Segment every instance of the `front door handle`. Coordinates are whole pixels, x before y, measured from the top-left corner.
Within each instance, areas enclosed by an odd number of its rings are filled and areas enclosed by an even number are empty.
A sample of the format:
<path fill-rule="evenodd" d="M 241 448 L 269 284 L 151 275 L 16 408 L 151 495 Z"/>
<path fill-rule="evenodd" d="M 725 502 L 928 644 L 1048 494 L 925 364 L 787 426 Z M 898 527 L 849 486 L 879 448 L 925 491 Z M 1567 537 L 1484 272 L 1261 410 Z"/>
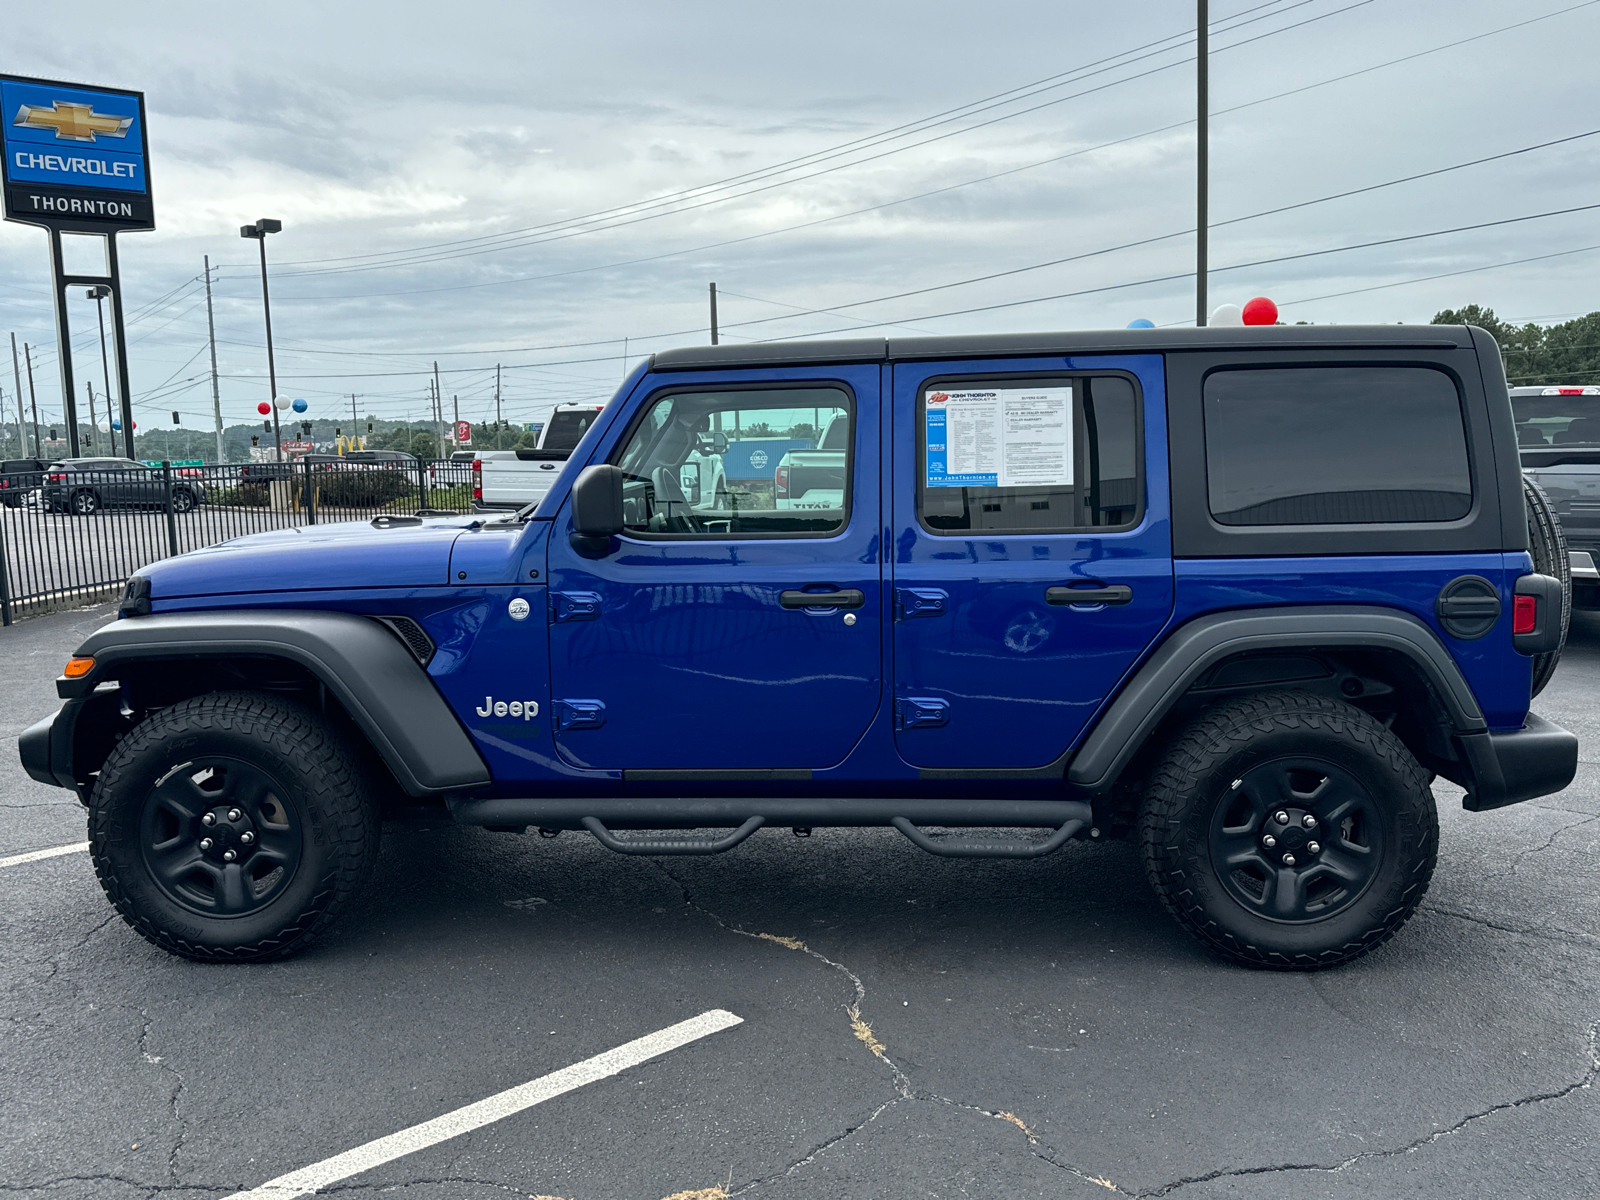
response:
<path fill-rule="evenodd" d="M 1085 605 L 1096 604 L 1116 606 L 1129 604 L 1133 597 L 1132 588 L 1126 585 L 1109 585 L 1091 588 L 1078 588 L 1062 586 L 1050 586 L 1046 592 L 1046 602 L 1053 606 Z"/>
<path fill-rule="evenodd" d="M 864 592 L 859 589 L 842 589 L 828 592 L 811 592 L 796 590 L 787 590 L 780 593 L 779 602 L 784 609 L 826 608 L 851 609 L 862 607 L 865 602 Z"/>

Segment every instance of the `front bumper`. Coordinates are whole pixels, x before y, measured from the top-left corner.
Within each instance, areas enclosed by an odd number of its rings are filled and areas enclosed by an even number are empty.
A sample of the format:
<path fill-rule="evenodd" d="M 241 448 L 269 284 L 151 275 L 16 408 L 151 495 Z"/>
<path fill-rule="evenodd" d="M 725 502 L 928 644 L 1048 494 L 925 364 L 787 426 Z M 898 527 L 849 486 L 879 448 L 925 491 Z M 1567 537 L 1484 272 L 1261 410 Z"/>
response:
<path fill-rule="evenodd" d="M 22 765 L 29 776 L 46 785 L 77 790 L 77 785 L 72 776 L 71 720 L 61 720 L 66 712 L 65 708 L 31 726 L 20 735 L 18 745 Z"/>
<path fill-rule="evenodd" d="M 1486 811 L 1560 792 L 1571 783 L 1577 771 L 1578 736 L 1530 712 L 1520 730 L 1457 735 L 1471 777 L 1461 782 L 1468 788 L 1462 806 L 1472 812 Z"/>

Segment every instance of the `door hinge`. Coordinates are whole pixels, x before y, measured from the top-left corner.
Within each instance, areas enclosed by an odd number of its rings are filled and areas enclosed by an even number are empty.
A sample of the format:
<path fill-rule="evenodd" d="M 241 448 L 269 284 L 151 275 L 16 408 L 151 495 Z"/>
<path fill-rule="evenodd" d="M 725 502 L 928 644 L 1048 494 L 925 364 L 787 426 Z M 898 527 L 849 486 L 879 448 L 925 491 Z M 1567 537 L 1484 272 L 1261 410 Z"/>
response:
<path fill-rule="evenodd" d="M 909 587 L 896 589 L 896 599 L 898 614 L 901 620 L 944 615 L 949 596 L 944 590 L 933 588 L 916 588 Z"/>
<path fill-rule="evenodd" d="M 561 699 L 553 702 L 557 731 L 600 728 L 605 724 L 605 705 L 601 700 L 585 699 Z"/>
<path fill-rule="evenodd" d="M 949 720 L 949 702 L 941 698 L 915 697 L 905 697 L 897 700 L 897 724 L 899 729 L 926 728 L 944 726 Z"/>
<path fill-rule="evenodd" d="M 587 591 L 558 592 L 551 592 L 552 618 L 553 623 L 596 620 L 601 614 L 602 598 L 599 593 Z"/>

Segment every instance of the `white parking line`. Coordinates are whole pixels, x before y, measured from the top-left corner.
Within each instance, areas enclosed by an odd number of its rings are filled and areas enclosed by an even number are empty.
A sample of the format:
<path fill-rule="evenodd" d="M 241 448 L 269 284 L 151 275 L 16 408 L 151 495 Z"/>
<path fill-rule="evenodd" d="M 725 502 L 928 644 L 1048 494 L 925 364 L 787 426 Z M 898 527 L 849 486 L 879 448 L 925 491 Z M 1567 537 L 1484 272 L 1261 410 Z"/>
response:
<path fill-rule="evenodd" d="M 369 1142 L 317 1163 L 278 1177 L 250 1190 L 236 1193 L 225 1200 L 292 1200 L 373 1168 L 508 1117 L 547 1100 L 617 1074 L 629 1068 L 743 1022 L 741 1018 L 725 1010 L 712 1010 L 425 1122 Z"/>
<path fill-rule="evenodd" d="M 89 850 L 89 842 L 84 842 L 33 851 L 0 859 L 0 869 L 49 858 Z"/>

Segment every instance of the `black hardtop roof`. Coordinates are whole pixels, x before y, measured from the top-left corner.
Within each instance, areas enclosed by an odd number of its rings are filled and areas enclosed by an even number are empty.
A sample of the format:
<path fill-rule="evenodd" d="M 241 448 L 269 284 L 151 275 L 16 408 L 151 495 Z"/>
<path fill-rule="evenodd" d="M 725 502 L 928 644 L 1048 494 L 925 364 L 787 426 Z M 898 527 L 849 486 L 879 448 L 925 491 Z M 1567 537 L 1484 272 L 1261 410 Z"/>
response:
<path fill-rule="evenodd" d="M 1130 354 L 1190 350 L 1227 351 L 1271 348 L 1288 350 L 1472 348 L 1471 334 L 1467 326 L 1427 325 L 1311 325 L 1293 326 L 1048 331 L 1012 334 L 975 334 L 902 338 L 850 338 L 688 347 L 658 352 L 651 359 L 652 370 L 674 370 L 840 363 L 1093 354 Z"/>

